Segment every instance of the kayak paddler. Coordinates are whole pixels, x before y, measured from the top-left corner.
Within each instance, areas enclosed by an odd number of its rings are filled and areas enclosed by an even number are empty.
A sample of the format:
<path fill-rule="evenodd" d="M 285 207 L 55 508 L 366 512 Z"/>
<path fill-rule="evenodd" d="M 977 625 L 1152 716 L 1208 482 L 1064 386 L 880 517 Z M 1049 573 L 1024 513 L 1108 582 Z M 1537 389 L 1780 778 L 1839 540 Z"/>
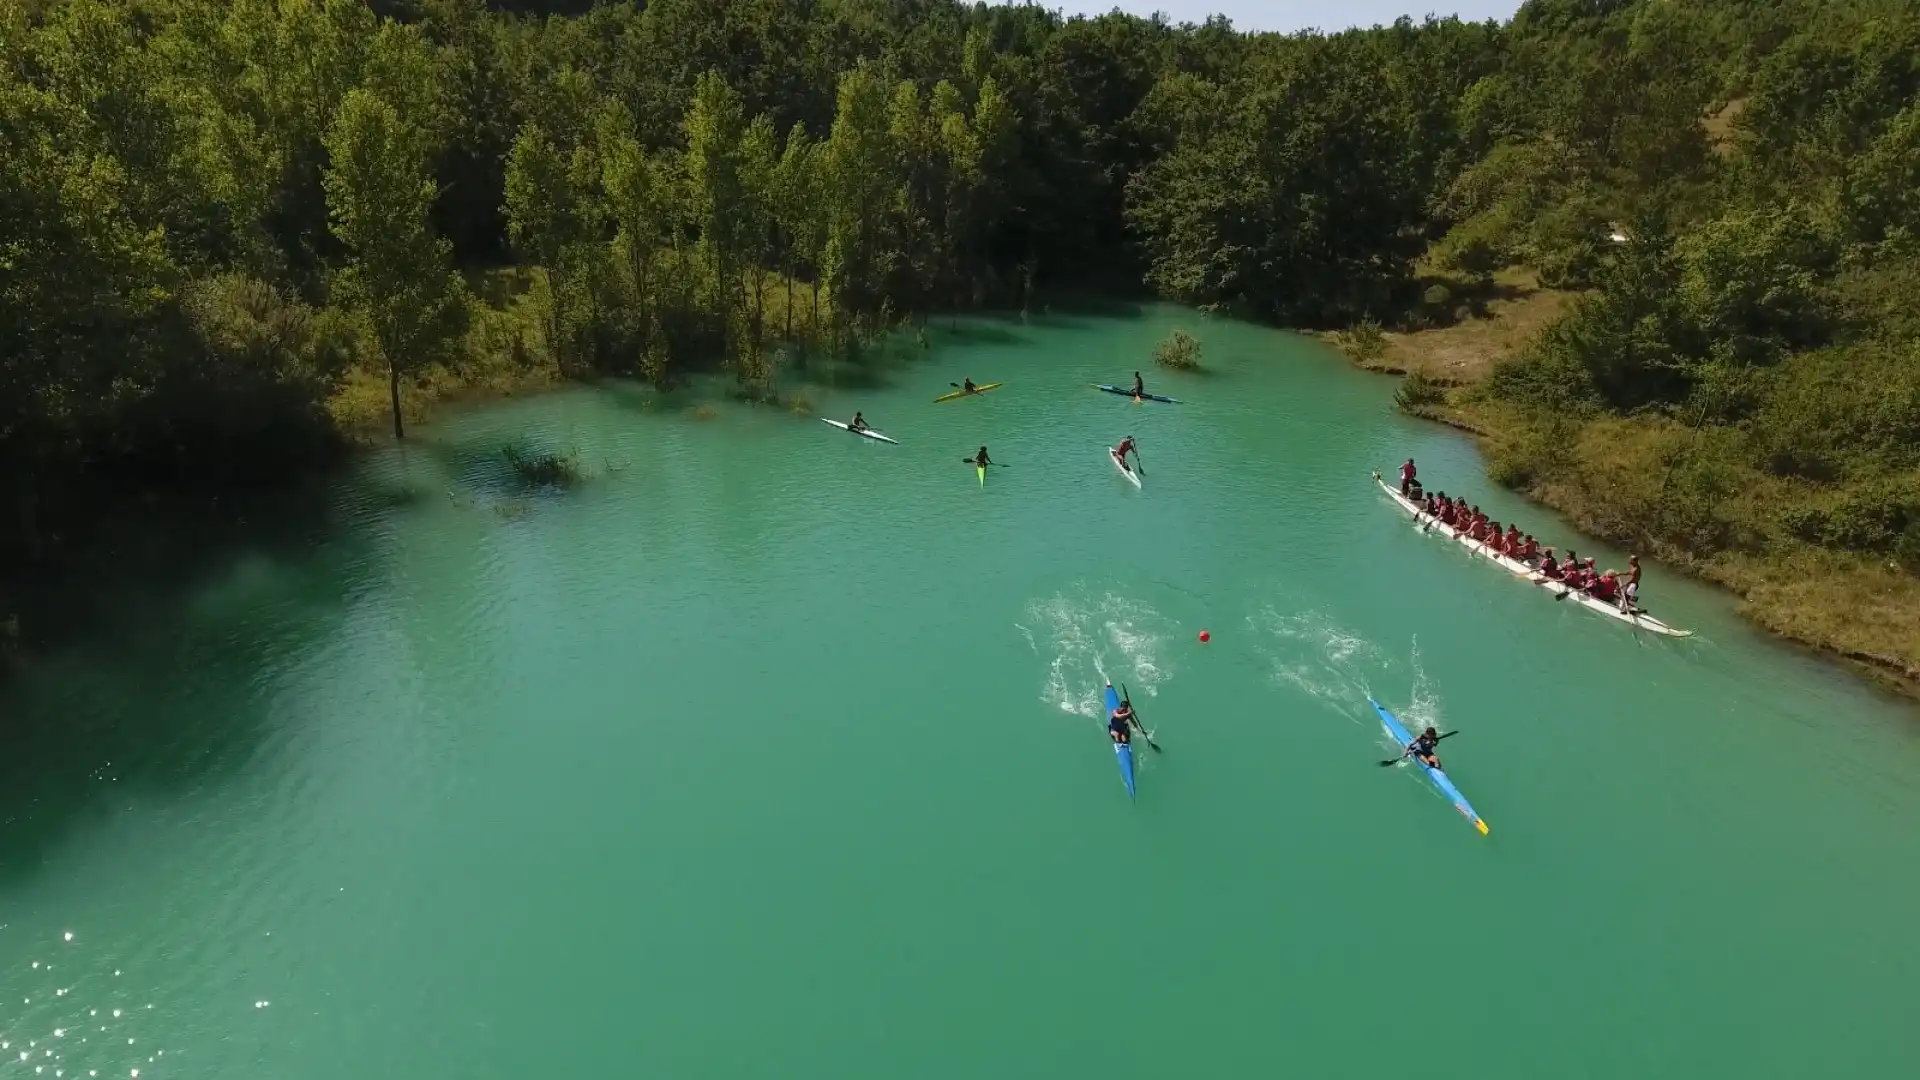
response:
<path fill-rule="evenodd" d="M 1128 434 L 1112 452 L 1125 468 L 1127 467 L 1126 456 L 1129 452 L 1137 454 L 1137 448 L 1132 436 Z"/>
<path fill-rule="evenodd" d="M 963 379 L 962 391 L 966 394 L 972 394 L 978 392 L 976 385 L 972 382 L 970 378 Z"/>
<path fill-rule="evenodd" d="M 1130 745 L 1132 729 L 1138 728 L 1144 733 L 1129 701 L 1122 701 L 1119 707 L 1111 712 L 1109 719 L 1109 735 L 1116 744 Z"/>
<path fill-rule="evenodd" d="M 869 430 L 869 426 L 860 411 L 856 411 L 850 423 L 848 424 L 849 430 L 856 431 L 862 431 Z"/>
<path fill-rule="evenodd" d="M 990 458 L 988 452 L 988 448 L 982 444 L 975 456 L 969 460 L 978 467 L 983 468 L 996 464 Z"/>
<path fill-rule="evenodd" d="M 1446 736 L 1442 735 L 1432 726 L 1428 726 L 1407 747 L 1403 756 L 1411 756 L 1417 758 L 1430 768 L 1438 770 L 1443 767 L 1435 752 L 1438 742 Z M 1456 733 L 1449 731 L 1448 735 Z"/>
<path fill-rule="evenodd" d="M 1145 393 L 1143 380 L 1140 371 L 1134 372 L 1134 381 L 1132 393 L 1136 399 L 1142 398 Z"/>

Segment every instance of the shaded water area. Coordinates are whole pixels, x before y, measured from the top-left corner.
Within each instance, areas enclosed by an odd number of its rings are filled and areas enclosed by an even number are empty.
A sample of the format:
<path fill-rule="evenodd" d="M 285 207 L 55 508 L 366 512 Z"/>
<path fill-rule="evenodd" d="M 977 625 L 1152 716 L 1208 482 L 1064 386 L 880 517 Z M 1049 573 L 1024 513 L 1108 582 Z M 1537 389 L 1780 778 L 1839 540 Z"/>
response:
<path fill-rule="evenodd" d="M 1725 598 L 1649 566 L 1647 605 L 1696 639 L 1652 639 L 1549 598 L 1404 521 L 1368 477 L 1414 455 L 1428 480 L 1564 546 L 1566 527 L 1486 484 L 1469 443 L 1393 412 L 1391 382 L 1354 372 L 1313 343 L 1260 329 L 1152 308 L 1140 315 L 969 323 L 869 384 L 810 391 L 825 416 L 865 415 L 902 445 L 885 447 L 780 409 L 657 407 L 640 388 L 583 389 L 458 413 L 361 462 L 307 529 L 221 554 L 206 581 L 107 589 L 122 619 L 32 668 L 0 696 L 0 1075 L 333 1078 L 384 1076 L 928 1077 L 1221 1075 L 1563 1077 L 1899 1075 L 1920 951 L 1903 920 L 1920 888 L 1920 729 L 1910 709 L 1744 627 Z M 1366 695 L 1448 730 L 1447 767 L 1492 828 L 1480 837 L 1411 770 L 1378 767 L 1392 753 Z M 1099 720 L 1102 677 L 1125 682 L 1165 753 L 1140 750 L 1139 800 L 1129 805 Z M 1138 405 L 1087 384 L 1125 381 L 1175 324 L 1203 338 L 1210 375 L 1146 375 L 1184 405 Z M 520 490 L 499 453 L 514 440 L 579 453 L 596 476 L 568 492 Z M 1138 491 L 1114 472 L 1102 447 L 1137 436 L 1147 477 Z M 984 441 L 1005 465 L 981 482 L 960 460 Z M 941 405 L 931 400 L 967 375 L 1002 389 Z"/>

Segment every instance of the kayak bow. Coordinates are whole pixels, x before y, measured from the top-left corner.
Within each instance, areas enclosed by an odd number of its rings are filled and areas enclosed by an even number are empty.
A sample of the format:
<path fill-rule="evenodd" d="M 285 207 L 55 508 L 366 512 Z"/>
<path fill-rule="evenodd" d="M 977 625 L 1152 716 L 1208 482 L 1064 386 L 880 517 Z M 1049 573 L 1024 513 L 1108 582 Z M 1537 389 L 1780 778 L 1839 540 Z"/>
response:
<path fill-rule="evenodd" d="M 1470 821 L 1483 836 L 1489 833 L 1488 827 L 1471 806 L 1463 795 L 1442 770 L 1430 767 L 1423 762 L 1418 762 L 1432 782 L 1460 813 Z M 1388 732 L 1403 751 L 1414 741 L 1413 737 L 1397 719 L 1380 703 L 1369 697 L 1369 703 L 1375 708 Z"/>
<path fill-rule="evenodd" d="M 1119 767 L 1130 798 L 1134 798 L 1136 789 L 1134 763 L 1130 743 L 1126 742 L 1115 742 L 1114 746 Z M 1105 686 L 1105 698 L 1109 719 L 1120 706 L 1120 698 L 1110 682 Z"/>

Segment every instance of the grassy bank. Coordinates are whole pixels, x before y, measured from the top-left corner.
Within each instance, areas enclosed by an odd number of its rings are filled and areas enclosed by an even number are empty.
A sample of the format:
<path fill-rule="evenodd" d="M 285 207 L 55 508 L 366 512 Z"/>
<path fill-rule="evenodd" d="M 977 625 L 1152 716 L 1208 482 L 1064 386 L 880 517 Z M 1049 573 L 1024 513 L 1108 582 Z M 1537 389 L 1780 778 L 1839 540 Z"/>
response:
<path fill-rule="evenodd" d="M 1767 630 L 1845 661 L 1901 692 L 1920 697 L 1920 579 L 1901 558 L 1830 548 L 1803 539 L 1801 523 L 1850 513 L 1849 489 L 1785 478 L 1756 467 L 1744 435 L 1728 428 L 1684 423 L 1684 416 L 1650 410 L 1633 415 L 1546 415 L 1514 405 L 1488 392 L 1484 382 L 1500 362 L 1514 358 L 1572 306 L 1575 295 L 1539 287 L 1530 273 L 1501 274 L 1501 296 L 1487 304 L 1483 315 L 1428 329 L 1333 338 L 1360 367 L 1404 377 L 1399 402 L 1405 411 L 1473 433 L 1487 457 L 1489 478 L 1559 512 L 1588 534 L 1653 555 L 1667 565 L 1728 588 L 1741 598 L 1740 613 Z"/>
<path fill-rule="evenodd" d="M 400 408 L 408 429 L 427 420 L 436 407 L 462 402 L 514 396 L 551 388 L 564 381 L 559 364 L 541 329 L 545 314 L 528 272 L 516 268 L 470 272 L 468 276 L 473 302 L 470 323 L 454 362 L 429 364 L 410 373 L 401 380 Z M 346 369 L 324 403 L 336 429 L 353 441 L 364 445 L 390 441 L 393 428 L 387 371 L 380 364 L 356 363 Z"/>

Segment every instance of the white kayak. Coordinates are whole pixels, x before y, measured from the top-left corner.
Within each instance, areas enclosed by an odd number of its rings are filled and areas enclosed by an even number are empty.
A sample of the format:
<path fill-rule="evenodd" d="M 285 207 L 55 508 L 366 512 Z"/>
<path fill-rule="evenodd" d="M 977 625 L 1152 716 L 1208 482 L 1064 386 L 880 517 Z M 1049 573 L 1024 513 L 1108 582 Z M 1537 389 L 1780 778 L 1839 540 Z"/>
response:
<path fill-rule="evenodd" d="M 871 429 L 855 430 L 846 423 L 826 418 L 821 418 L 823 422 L 845 431 L 890 444 L 898 445 L 897 441 Z"/>
<path fill-rule="evenodd" d="M 1484 541 L 1476 541 L 1427 514 L 1376 473 L 1373 479 L 1402 508 L 1433 531 L 1453 539 L 1513 574 L 1556 594 L 1567 594 L 1570 590 L 1563 583 L 1545 578 L 1532 568 L 1516 560 L 1497 554 Z M 1671 637 L 1691 637 L 1693 632 L 1674 628 L 1646 614 L 1623 611 L 1615 604 L 1597 599 L 1583 592 L 1574 591 L 1565 602 L 1574 603 L 1586 610 L 1644 630 Z"/>
<path fill-rule="evenodd" d="M 1110 446 L 1106 451 L 1106 455 L 1119 471 L 1125 477 L 1138 489 L 1143 485 L 1137 469 L 1130 467 Z"/>

